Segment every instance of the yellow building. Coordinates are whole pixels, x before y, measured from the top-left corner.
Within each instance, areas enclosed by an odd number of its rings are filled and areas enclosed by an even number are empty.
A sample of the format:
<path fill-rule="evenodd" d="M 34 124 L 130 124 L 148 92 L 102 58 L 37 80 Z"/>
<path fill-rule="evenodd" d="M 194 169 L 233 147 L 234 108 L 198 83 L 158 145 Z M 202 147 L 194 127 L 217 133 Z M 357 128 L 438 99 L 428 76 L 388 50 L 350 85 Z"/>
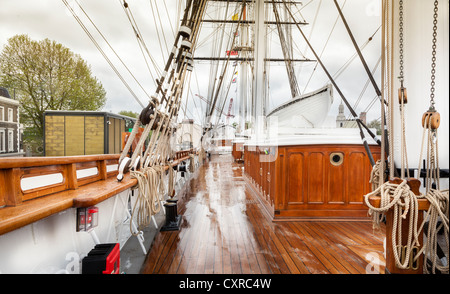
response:
<path fill-rule="evenodd" d="M 117 154 L 121 152 L 122 148 L 122 133 L 128 131 L 127 125 L 133 125 L 136 119 L 129 117 L 106 112 L 84 111 L 46 111 L 44 115 L 44 124 L 45 128 L 44 133 L 44 152 L 45 156 L 68 156 L 83 155 L 106 154 Z"/>

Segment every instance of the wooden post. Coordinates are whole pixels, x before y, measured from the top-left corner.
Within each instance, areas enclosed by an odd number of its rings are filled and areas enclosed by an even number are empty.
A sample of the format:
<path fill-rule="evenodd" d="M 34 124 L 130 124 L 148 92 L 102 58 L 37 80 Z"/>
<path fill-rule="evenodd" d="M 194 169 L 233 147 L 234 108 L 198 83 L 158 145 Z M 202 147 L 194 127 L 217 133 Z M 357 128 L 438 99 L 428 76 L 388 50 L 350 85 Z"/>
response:
<path fill-rule="evenodd" d="M 413 262 L 413 257 L 423 246 L 423 232 L 419 233 L 419 242 L 420 246 L 418 246 L 417 250 L 411 250 L 411 255 L 409 259 L 409 267 L 406 269 L 401 269 L 396 266 L 395 262 L 395 258 L 392 246 L 392 238 L 393 228 L 393 222 L 394 216 L 393 209 L 390 209 L 386 214 L 386 273 L 395 274 L 423 274 L 423 254 L 418 258 L 417 262 Z M 408 239 L 409 227 L 409 223 L 411 214 L 409 213 L 406 219 L 402 219 L 402 241 L 401 248 L 398 248 L 400 254 L 400 259 L 401 263 L 404 263 L 406 250 L 405 245 Z M 418 217 L 418 221 L 419 227 L 423 220 L 423 210 L 419 212 Z M 402 256 L 401 252 L 404 251 Z"/>
<path fill-rule="evenodd" d="M 6 206 L 16 206 L 22 204 L 23 200 L 23 195 L 20 184 L 21 180 L 21 168 L 12 168 L 4 170 L 4 176 L 5 178 L 3 182 L 5 185 L 1 188 L 0 192 L 4 194 L 4 199 Z"/>
<path fill-rule="evenodd" d="M 98 162 L 98 169 L 100 176 L 101 180 L 106 180 L 107 178 L 107 164 L 106 160 L 101 160 L 99 161 Z"/>
<path fill-rule="evenodd" d="M 78 188 L 78 183 L 76 169 L 76 163 L 72 163 L 67 165 L 66 166 L 67 188 L 71 190 L 74 190 Z"/>
<path fill-rule="evenodd" d="M 410 256 L 410 268 L 406 269 L 400 269 L 396 267 L 395 263 L 395 259 L 392 246 L 392 240 L 393 224 L 393 209 L 386 212 L 386 273 L 397 274 L 423 274 L 423 253 L 419 258 L 417 263 L 413 264 Z M 428 210 L 431 204 L 425 199 L 418 199 L 418 228 L 423 221 L 423 212 Z M 408 214 L 407 218 L 402 221 L 402 241 L 406 241 L 408 238 L 409 224 L 409 220 L 410 214 Z M 375 207 L 380 207 L 381 197 L 377 196 L 370 196 L 369 199 L 370 204 Z M 419 233 L 419 245 L 417 249 L 419 252 L 423 245 L 423 231 Z M 400 261 L 404 260 L 402 257 Z M 397 249 L 401 251 L 401 249 Z"/>

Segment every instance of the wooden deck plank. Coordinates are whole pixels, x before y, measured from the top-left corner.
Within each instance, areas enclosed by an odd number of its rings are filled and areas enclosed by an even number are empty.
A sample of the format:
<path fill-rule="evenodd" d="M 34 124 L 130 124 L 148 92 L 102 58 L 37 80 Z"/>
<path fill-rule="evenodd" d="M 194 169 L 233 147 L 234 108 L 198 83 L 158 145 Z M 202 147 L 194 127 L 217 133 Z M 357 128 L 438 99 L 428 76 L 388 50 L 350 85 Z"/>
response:
<path fill-rule="evenodd" d="M 308 247 L 327 269 L 330 273 L 335 274 L 342 273 L 342 270 L 338 269 L 340 268 L 335 266 L 336 262 L 333 263 L 334 258 L 328 253 L 326 248 L 321 245 L 303 224 L 299 223 L 293 223 L 294 227 L 298 230 L 299 233 L 306 237 L 306 243 Z"/>
<path fill-rule="evenodd" d="M 173 232 L 168 232 L 169 237 L 161 253 L 158 257 L 158 259 L 154 267 L 153 272 L 154 273 L 165 273 L 164 270 L 167 268 L 163 268 L 163 272 L 162 270 L 161 272 L 161 267 L 163 267 L 163 265 L 167 264 L 166 259 L 169 254 L 170 255 L 173 250 L 172 246 L 177 237 L 177 234 Z M 168 260 L 172 261 L 170 260 L 172 259 L 167 259 Z"/>
<path fill-rule="evenodd" d="M 385 235 L 385 231 L 384 227 L 379 231 L 375 232 L 372 226 L 372 223 L 345 223 L 344 225 L 348 227 L 353 231 L 356 231 L 358 235 L 365 239 L 368 243 L 373 245 L 382 243 L 384 239 Z"/>
<path fill-rule="evenodd" d="M 365 268 L 360 264 L 360 258 L 354 255 L 347 247 L 348 244 L 345 242 L 333 241 L 331 237 L 333 235 L 338 235 L 340 232 L 342 237 L 343 228 L 342 224 L 336 223 L 328 223 L 328 227 L 324 227 L 324 223 L 316 223 L 311 225 L 311 227 L 318 235 L 320 231 L 320 236 L 327 236 L 326 241 L 329 248 L 329 253 L 350 273 L 355 274 L 364 273 Z M 352 239 L 352 244 L 355 243 Z M 347 241 L 349 239 L 343 239 Z"/>
<path fill-rule="evenodd" d="M 188 249 L 184 253 L 183 258 L 182 256 L 182 261 L 179 267 L 178 273 L 188 273 L 186 274 L 192 273 L 195 269 L 197 264 L 198 254 L 198 250 L 200 245 L 200 241 L 201 241 L 199 237 L 202 231 L 205 227 L 207 222 L 205 215 L 206 215 L 207 207 L 201 205 L 197 211 L 199 217 L 197 222 L 191 224 L 190 228 L 189 233 L 193 235 L 191 242 L 187 245 Z M 191 228 L 197 228 L 194 230 Z"/>
<path fill-rule="evenodd" d="M 369 222 L 281 222 L 275 223 L 269 220 L 264 213 L 260 204 L 248 190 L 243 180 L 241 167 L 225 156 L 217 156 L 200 168 L 195 177 L 191 179 L 184 195 L 179 195 L 180 200 L 179 214 L 183 215 L 183 223 L 179 231 L 169 232 L 159 232 L 142 268 L 142 273 L 167 273 L 188 274 L 192 273 L 237 274 L 315 274 L 332 273 L 357 274 L 369 272 L 384 272 L 384 260 L 377 260 L 373 256 L 382 256 L 382 244 L 384 231 L 374 233 Z"/>
<path fill-rule="evenodd" d="M 181 226 L 185 228 L 191 226 L 192 230 L 186 229 L 181 231 L 179 235 L 180 239 L 180 244 L 177 249 L 173 260 L 168 270 L 168 273 L 173 274 L 180 273 L 179 271 L 182 260 L 185 252 L 191 247 L 187 246 L 196 235 L 196 232 L 192 232 L 199 227 L 194 225 L 198 220 L 200 216 L 199 214 L 184 215 Z M 181 267 L 181 273 L 185 273 L 184 271 L 184 267 Z M 191 202 L 195 205 L 197 203 Z"/>
<path fill-rule="evenodd" d="M 326 230 L 321 230 L 320 224 L 312 224 L 310 227 L 315 233 L 322 236 L 327 244 L 328 253 L 334 258 L 333 261 L 336 260 L 339 264 L 335 267 L 343 268 L 343 270 L 349 273 L 354 274 L 360 274 L 360 269 L 357 264 L 348 262 L 347 258 L 351 258 L 347 255 L 343 254 L 342 249 L 339 243 L 334 242 L 329 238 L 331 229 L 329 228 Z M 335 232 L 337 230 L 332 230 Z"/>
<path fill-rule="evenodd" d="M 267 223 L 266 218 L 258 211 L 254 210 L 250 212 L 253 214 L 253 221 L 254 219 L 253 225 L 255 229 L 259 229 L 260 235 L 259 242 L 260 240 L 260 246 L 262 246 L 266 249 L 263 249 L 270 255 L 269 263 L 272 272 L 278 274 L 289 273 L 288 269 L 281 255 L 273 241 L 267 231 L 271 226 L 272 224 Z"/>
<path fill-rule="evenodd" d="M 142 273 L 153 273 L 155 269 L 157 263 L 169 239 L 170 235 L 168 234 L 158 234 L 155 238 L 153 245 L 150 252 L 148 253 L 145 261 L 144 266 L 141 270 Z"/>
<path fill-rule="evenodd" d="M 248 214 L 250 217 L 254 232 L 256 236 L 256 239 L 258 243 L 257 245 L 262 253 L 260 253 L 260 259 L 263 258 L 266 263 L 268 272 L 267 273 L 279 274 L 280 270 L 276 263 L 274 256 L 268 245 L 268 244 L 257 224 L 257 222 L 254 217 L 253 211 L 249 210 Z"/>
<path fill-rule="evenodd" d="M 305 266 L 309 273 L 316 274 L 324 274 L 329 272 L 324 266 L 317 258 L 314 254 L 303 241 L 299 235 L 292 229 L 290 224 L 283 224 L 284 233 L 288 236 L 295 236 L 286 239 L 290 242 L 292 247 L 297 255 L 298 255 L 302 262 Z"/>
<path fill-rule="evenodd" d="M 264 253 L 261 249 L 261 247 L 258 242 L 256 234 L 253 229 L 251 223 L 249 225 L 244 228 L 248 237 L 248 239 L 250 243 L 249 245 L 253 251 L 258 265 L 259 271 L 259 272 L 263 274 L 266 273 L 271 273 L 271 272 L 268 266 L 266 258 L 264 257 Z M 255 209 L 253 205 L 252 204 L 251 208 Z M 249 223 L 250 221 L 250 216 L 249 218 Z"/>

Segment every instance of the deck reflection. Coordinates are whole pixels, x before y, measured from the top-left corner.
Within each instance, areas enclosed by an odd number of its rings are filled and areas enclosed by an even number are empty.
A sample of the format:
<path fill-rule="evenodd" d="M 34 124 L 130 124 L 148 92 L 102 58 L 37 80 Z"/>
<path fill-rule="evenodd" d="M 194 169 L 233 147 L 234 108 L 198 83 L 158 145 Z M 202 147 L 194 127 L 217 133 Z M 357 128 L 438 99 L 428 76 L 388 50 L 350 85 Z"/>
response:
<path fill-rule="evenodd" d="M 259 274 L 309 274 L 342 273 L 349 274 L 384 273 L 383 242 L 384 234 L 380 232 L 373 232 L 369 222 L 283 222 L 273 223 L 264 216 L 259 203 L 245 187 L 242 166 L 233 162 L 231 156 L 212 156 L 211 161 L 200 168 L 196 177 L 191 179 L 185 195 L 179 200 L 179 213 L 183 218 L 181 230 L 173 232 L 159 232 L 140 272 L 146 274 Z"/>

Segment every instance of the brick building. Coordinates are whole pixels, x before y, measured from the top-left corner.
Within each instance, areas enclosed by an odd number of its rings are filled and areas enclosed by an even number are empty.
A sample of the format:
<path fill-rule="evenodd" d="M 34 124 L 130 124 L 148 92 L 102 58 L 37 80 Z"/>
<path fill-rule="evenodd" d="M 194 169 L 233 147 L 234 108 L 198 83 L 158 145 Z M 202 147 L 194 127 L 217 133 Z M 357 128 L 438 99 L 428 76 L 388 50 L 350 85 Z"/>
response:
<path fill-rule="evenodd" d="M 21 152 L 21 139 L 19 117 L 19 102 L 11 98 L 9 93 L 7 89 L 3 87 L 0 87 L 0 157 L 6 157 L 23 156 L 23 152 Z"/>

